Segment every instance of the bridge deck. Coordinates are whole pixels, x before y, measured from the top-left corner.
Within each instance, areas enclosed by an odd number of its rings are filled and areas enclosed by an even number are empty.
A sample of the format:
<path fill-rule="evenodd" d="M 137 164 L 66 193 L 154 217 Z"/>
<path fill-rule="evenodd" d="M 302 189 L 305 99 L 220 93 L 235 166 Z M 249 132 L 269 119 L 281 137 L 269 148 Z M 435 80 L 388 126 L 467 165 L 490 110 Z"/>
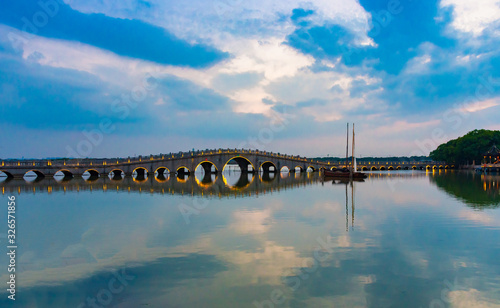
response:
<path fill-rule="evenodd" d="M 53 175 L 58 172 L 74 175 L 81 175 L 90 171 L 100 174 L 105 174 L 115 171 L 120 171 L 129 176 L 138 171 L 148 172 L 166 172 L 173 174 L 184 171 L 188 173 L 193 172 L 201 165 L 206 172 L 211 172 L 214 168 L 216 173 L 222 171 L 231 161 L 236 162 L 243 171 L 253 172 L 257 170 L 270 171 L 277 171 L 286 168 L 292 172 L 297 168 L 303 171 L 309 168 L 316 172 L 322 168 L 329 169 L 350 167 L 350 161 L 347 166 L 345 161 L 329 162 L 292 155 L 255 150 L 237 149 L 212 149 L 214 150 L 195 151 L 123 158 L 98 158 L 20 160 L 16 161 L 10 160 L 0 161 L 0 170 L 5 175 L 16 177 L 21 177 L 31 170 L 39 175 Z M 360 161 L 357 165 L 359 170 L 435 169 L 441 169 L 454 168 L 454 165 L 447 165 L 442 162 L 422 162 L 400 161 L 372 162 Z"/>

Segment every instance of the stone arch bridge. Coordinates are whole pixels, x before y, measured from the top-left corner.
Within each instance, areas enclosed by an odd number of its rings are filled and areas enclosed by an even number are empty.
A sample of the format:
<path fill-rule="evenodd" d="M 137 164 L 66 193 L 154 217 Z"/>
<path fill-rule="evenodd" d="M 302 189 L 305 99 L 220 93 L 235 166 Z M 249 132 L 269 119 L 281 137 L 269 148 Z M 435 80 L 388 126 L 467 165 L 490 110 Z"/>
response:
<path fill-rule="evenodd" d="M 150 174 L 157 176 L 167 173 L 180 175 L 192 173 L 201 165 L 206 174 L 219 173 L 231 162 L 237 163 L 242 172 L 252 173 L 257 171 L 270 172 L 282 171 L 285 167 L 291 172 L 298 170 L 303 172 L 307 170 L 318 171 L 323 168 L 327 169 L 346 168 L 345 162 L 326 162 L 298 156 L 257 150 L 235 149 L 214 149 L 212 150 L 194 151 L 134 157 L 108 159 L 88 158 L 84 159 L 24 160 L 15 161 L 11 160 L 0 161 L 0 174 L 7 177 L 20 178 L 30 172 L 34 173 L 38 176 L 52 176 L 58 173 L 68 176 L 80 176 L 85 173 L 95 177 L 105 174 L 130 176 L 144 176 Z M 359 170 L 433 169 L 452 167 L 438 162 L 433 163 L 409 162 L 387 162 L 386 164 L 366 162 L 361 162 L 357 165 Z"/>
<path fill-rule="evenodd" d="M 1 161 L 0 170 L 7 176 L 16 178 L 21 177 L 31 171 L 40 176 L 56 175 L 57 171 L 70 176 L 82 175 L 87 171 L 90 175 L 113 174 L 124 174 L 125 176 L 163 173 L 176 174 L 188 174 L 194 172 L 200 165 L 204 170 L 206 174 L 219 173 L 231 162 L 235 162 L 243 172 L 255 172 L 259 170 L 266 172 L 276 172 L 286 167 L 293 172 L 297 169 L 304 171 L 310 168 L 314 171 L 328 167 L 328 163 L 313 160 L 298 156 L 254 150 L 236 149 L 217 149 L 215 150 L 195 151 L 145 156 L 140 156 L 132 158 L 100 159 L 73 159 L 39 160 Z"/>

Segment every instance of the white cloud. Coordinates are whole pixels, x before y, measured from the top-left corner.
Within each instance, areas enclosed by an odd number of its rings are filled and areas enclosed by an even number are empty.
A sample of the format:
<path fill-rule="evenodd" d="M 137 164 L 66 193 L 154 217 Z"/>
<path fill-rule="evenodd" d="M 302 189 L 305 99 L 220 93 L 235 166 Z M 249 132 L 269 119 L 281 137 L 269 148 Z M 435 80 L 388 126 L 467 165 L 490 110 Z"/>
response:
<path fill-rule="evenodd" d="M 233 43 L 228 43 L 223 48 L 236 56 L 225 66 L 219 70 L 224 73 L 261 72 L 263 73 L 268 81 L 274 80 L 278 78 L 295 75 L 299 69 L 312 65 L 315 60 L 310 56 L 303 55 L 291 47 L 283 44 L 283 39 L 275 37 L 267 40 L 239 40 Z"/>
<path fill-rule="evenodd" d="M 500 99 L 498 98 L 495 98 L 491 99 L 480 101 L 461 107 L 458 111 L 463 113 L 465 112 L 469 113 L 473 113 L 487 109 L 493 107 L 500 105 Z"/>
<path fill-rule="evenodd" d="M 348 28 L 355 33 L 359 44 L 370 44 L 370 39 L 365 35 L 369 29 L 369 20 L 370 16 L 356 0 L 341 1 L 316 0 L 305 2 L 301 0 L 281 1 L 270 1 L 260 0 L 254 1 L 232 0 L 202 1 L 204 0 L 176 1 L 172 0 L 164 1 L 156 0 L 150 1 L 152 9 L 137 10 L 139 4 L 135 1 L 100 1 L 66 0 L 74 9 L 88 13 L 102 13 L 112 17 L 127 18 L 138 18 L 150 23 L 164 27 L 179 37 L 194 41 L 209 39 L 218 43 L 225 41 L 227 33 L 239 34 L 257 34 L 261 38 L 266 38 L 286 35 L 295 29 L 289 18 L 295 8 L 311 9 L 315 11 L 314 15 L 307 18 L 315 24 L 335 23 Z"/>
<path fill-rule="evenodd" d="M 289 17 L 296 8 L 312 9 L 316 14 L 306 17 L 314 24 L 322 25 L 326 23 L 339 24 L 351 30 L 355 35 L 355 41 L 361 45 L 371 44 L 366 34 L 369 28 L 369 15 L 357 1 L 330 1 L 322 0 L 309 2 L 295 1 L 280 2 L 264 1 L 245 2 L 240 0 L 211 2 L 195 0 L 188 3 L 173 1 L 151 1 L 152 9 L 143 8 L 137 1 L 111 2 L 70 0 L 66 2 L 76 9 L 86 13 L 100 13 L 119 18 L 137 18 L 149 23 L 164 27 L 179 37 L 189 41 L 207 43 L 231 55 L 230 59 L 219 63 L 207 69 L 196 69 L 167 66 L 118 56 L 110 52 L 79 43 L 40 38 L 35 38 L 25 47 L 24 54 L 25 59 L 35 52 L 43 54 L 44 58 L 39 60 L 39 64 L 85 71 L 97 75 L 104 81 L 120 86 L 133 87 L 146 72 L 153 72 L 158 76 L 169 74 L 191 81 L 203 87 L 210 88 L 222 95 L 231 98 L 235 103 L 231 108 L 236 112 L 269 114 L 271 105 L 263 103 L 263 99 L 276 102 L 281 100 L 268 91 L 266 86 L 286 78 L 301 76 L 302 84 L 307 86 L 308 90 L 290 89 L 292 93 L 305 99 L 306 94 L 317 92 L 319 97 L 329 100 L 333 98 L 327 91 L 335 82 L 344 88 L 348 86 L 350 77 L 331 74 L 323 82 L 324 75 L 311 73 L 307 68 L 314 64 L 314 58 L 304 54 L 285 44 L 286 36 L 294 31 L 295 27 Z M 212 85 L 212 80 L 220 74 L 248 73 L 253 72 L 261 74 L 265 77 L 255 86 L 234 91 L 222 91 Z M 321 121 L 333 121 L 341 118 L 341 112 L 331 105 L 324 108 L 306 108 L 302 111 Z M 347 99 L 348 91 L 342 99 L 343 109 L 350 109 L 363 104 L 363 98 Z M 281 101 L 287 104 L 297 102 L 286 99 Z"/>
<path fill-rule="evenodd" d="M 483 0 L 479 1 L 461 0 L 442 0 L 440 4 L 442 8 L 453 6 L 453 18 L 452 27 L 456 30 L 477 36 L 481 35 L 485 29 L 498 22 L 498 16 L 500 16 L 500 6 L 498 0 Z"/>
<path fill-rule="evenodd" d="M 285 44 L 286 36 L 295 31 L 295 26 L 290 19 L 293 9 L 300 8 L 315 10 L 315 14 L 307 17 L 310 22 L 317 25 L 338 24 L 349 29 L 355 36 L 355 43 L 362 45 L 373 44 L 367 36 L 370 16 L 356 0 L 334 1 L 320 0 L 307 2 L 299 1 L 256 1 L 246 2 L 241 0 L 208 2 L 199 0 L 186 2 L 170 1 L 150 1 L 153 9 L 134 10 L 138 4 L 133 1 L 119 2 L 109 2 L 72 0 L 67 2 L 74 8 L 83 12 L 103 13 L 109 16 L 123 18 L 138 18 L 150 23 L 166 28 L 177 36 L 192 42 L 200 42 L 207 43 L 231 55 L 230 59 L 205 70 L 167 68 L 168 73 L 190 80 L 205 87 L 213 88 L 211 81 L 219 74 L 229 74 L 253 72 L 264 74 L 264 78 L 257 86 L 232 92 L 223 92 L 213 89 L 237 102 L 232 110 L 239 112 L 268 114 L 270 106 L 263 103 L 261 99 L 278 100 L 266 90 L 265 86 L 282 78 L 297 76 L 314 63 L 314 58 L 303 54 Z M 319 79 L 306 70 L 304 79 L 310 77 L 309 83 Z M 329 121 L 339 119 L 339 115 L 327 117 Z"/>

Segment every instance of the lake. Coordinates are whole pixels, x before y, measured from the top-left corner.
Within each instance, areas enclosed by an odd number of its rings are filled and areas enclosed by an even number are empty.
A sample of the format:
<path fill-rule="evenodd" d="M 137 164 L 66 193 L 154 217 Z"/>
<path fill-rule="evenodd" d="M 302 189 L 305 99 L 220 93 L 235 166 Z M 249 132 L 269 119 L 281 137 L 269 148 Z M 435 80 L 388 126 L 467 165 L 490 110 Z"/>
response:
<path fill-rule="evenodd" d="M 17 290 L 15 303 L 8 299 L 6 290 L 8 257 L 6 227 L 0 230 L 2 291 L 0 307 L 329 307 L 500 307 L 500 176 L 444 171 L 406 171 L 372 172 L 364 182 L 346 183 L 322 180 L 318 173 L 242 175 L 236 171 L 213 177 L 165 178 L 159 181 L 152 177 L 140 182 L 129 178 L 114 180 L 103 178 L 87 181 L 80 178 L 62 182 L 49 178 L 38 181 L 11 180 L 0 183 L 2 206 L 0 221 L 6 221 L 8 196 L 16 196 Z"/>

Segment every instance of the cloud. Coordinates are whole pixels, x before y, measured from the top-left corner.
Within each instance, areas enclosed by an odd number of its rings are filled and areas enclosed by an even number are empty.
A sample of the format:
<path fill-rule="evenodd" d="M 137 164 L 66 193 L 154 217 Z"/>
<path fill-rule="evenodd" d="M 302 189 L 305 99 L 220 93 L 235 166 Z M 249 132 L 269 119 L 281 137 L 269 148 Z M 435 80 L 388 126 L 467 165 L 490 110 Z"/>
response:
<path fill-rule="evenodd" d="M 36 12 L 44 12 L 36 0 L 27 3 L 9 3 L 0 14 L 0 94 L 4 127 L 32 135 L 35 129 L 59 138 L 53 144 L 70 142 L 82 129 L 95 127 L 103 117 L 111 118 L 117 126 L 117 131 L 106 139 L 113 143 L 127 142 L 125 137 L 146 142 L 156 150 L 154 139 L 175 140 L 179 149 L 223 144 L 232 147 L 259 134 L 259 129 L 269 127 L 273 112 L 284 109 L 293 117 L 293 123 L 274 135 L 275 140 L 266 146 L 281 152 L 315 155 L 332 152 L 324 142 L 338 138 L 330 133 L 344 130 L 345 121 L 363 123 L 359 127 L 366 153 L 410 152 L 400 145 L 412 147 L 416 129 L 404 129 L 414 123 L 441 123 L 445 112 L 451 110 L 473 111 L 459 129 L 451 132 L 454 136 L 469 128 L 480 126 L 496 127 L 494 113 L 500 90 L 495 82 L 485 85 L 483 80 L 500 78 L 500 59 L 497 23 L 490 17 L 498 5 L 488 0 L 483 7 L 472 7 L 463 1 L 451 0 L 419 2 L 400 0 L 400 9 L 389 8 L 388 1 L 314 1 L 310 2 L 228 1 L 211 2 L 192 0 L 188 4 L 170 0 L 108 2 L 74 0 L 59 4 L 59 10 L 44 26 L 35 28 L 37 35 L 28 37 L 20 31 L 26 25 L 24 16 L 32 23 Z M 140 86 L 146 73 L 155 77 L 158 84 L 124 121 L 112 109 L 113 102 Z M 398 140 L 399 147 L 387 138 L 372 133 L 389 128 L 387 134 Z M 129 151 L 123 146 L 116 144 L 99 153 Z M 13 35 L 23 40 L 9 42 Z M 418 127 L 427 133 L 430 128 Z"/>
<path fill-rule="evenodd" d="M 173 107 L 173 111 L 195 112 L 202 111 L 222 110 L 230 108 L 228 98 L 220 95 L 209 89 L 200 87 L 188 81 L 170 75 L 161 77 L 158 81 L 160 87 L 159 91 L 162 99 L 168 101 L 168 107 Z"/>
<path fill-rule="evenodd" d="M 265 39 L 278 36 L 282 37 L 293 30 L 289 18 L 302 10 L 306 12 L 312 10 L 318 12 L 310 19 L 313 24 L 322 24 L 326 21 L 336 20 L 343 25 L 347 25 L 362 36 L 366 32 L 368 16 L 356 0 L 334 2 L 326 0 L 318 0 L 306 3 L 300 0 L 271 2 L 262 0 L 247 2 L 241 0 L 210 2 L 199 0 L 191 0 L 188 5 L 173 0 L 163 1 L 148 1 L 150 7 L 139 10 L 134 8 L 140 4 L 123 2 L 108 3 L 99 1 L 88 1 L 74 0 L 69 3 L 74 9 L 88 13 L 101 13 L 111 16 L 123 18 L 139 17 L 147 20 L 151 20 L 169 30 L 179 37 L 189 40 L 210 40 L 220 46 L 223 40 L 227 40 L 227 33 L 240 38 L 257 37 Z"/>
<path fill-rule="evenodd" d="M 484 110 L 493 107 L 500 105 L 498 98 L 494 98 L 496 99 L 490 99 L 483 101 L 479 101 L 475 103 L 473 103 L 467 106 L 462 107 L 458 110 L 461 112 L 467 112 L 472 113 Z"/>
<path fill-rule="evenodd" d="M 36 63 L 25 62 L 18 58 L 7 54 L 0 54 L 0 106 L 1 110 L 0 121 L 32 128 L 59 128 L 59 129 L 79 127 L 87 124 L 99 122 L 99 118 L 105 111 L 104 104 L 98 104 L 99 101 L 113 93 L 117 93 L 117 89 L 102 83 L 98 76 L 72 70 L 57 68 L 45 68 Z"/>
<path fill-rule="evenodd" d="M 211 83 L 214 88 L 221 92 L 234 92 L 241 89 L 246 88 L 251 88 L 257 85 L 264 77 L 262 73 L 252 72 L 247 72 L 243 73 L 227 74 L 223 73 L 218 75 L 213 78 Z"/>
<path fill-rule="evenodd" d="M 287 37 L 287 43 L 304 53 L 313 55 L 316 59 L 333 58 L 341 57 L 343 63 L 350 66 L 355 65 L 360 65 L 364 62 L 371 61 L 374 68 L 393 74 L 399 73 L 409 59 L 414 56 L 414 49 L 424 42 L 430 42 L 439 46 L 452 46 L 454 41 L 440 35 L 449 18 L 440 23 L 436 23 L 434 18 L 439 15 L 437 1 L 417 2 L 401 1 L 397 9 L 391 8 L 386 0 L 378 1 L 361 1 L 360 3 L 366 11 L 371 13 L 371 29 L 368 33 L 368 38 L 361 40 L 357 34 L 350 28 L 338 23 L 311 24 L 302 22 L 293 33 Z"/>
<path fill-rule="evenodd" d="M 53 6 L 42 6 L 35 0 L 25 2 L 10 2 L 0 11 L 0 23 L 40 36 L 79 42 L 108 50 L 120 55 L 166 64 L 195 67 L 206 67 L 226 58 L 227 54 L 207 45 L 189 43 L 176 37 L 163 28 L 135 19 L 127 19 L 113 18 L 100 14 L 85 14 L 72 9 L 68 5 L 54 1 L 46 1 Z"/>
<path fill-rule="evenodd" d="M 482 35 L 486 29 L 498 27 L 498 17 L 500 14 L 500 5 L 497 0 L 484 0 L 479 3 L 465 0 L 442 0 L 439 5 L 443 8 L 452 8 L 453 22 L 450 24 L 452 28 L 459 32 L 473 35 L 475 37 Z"/>

